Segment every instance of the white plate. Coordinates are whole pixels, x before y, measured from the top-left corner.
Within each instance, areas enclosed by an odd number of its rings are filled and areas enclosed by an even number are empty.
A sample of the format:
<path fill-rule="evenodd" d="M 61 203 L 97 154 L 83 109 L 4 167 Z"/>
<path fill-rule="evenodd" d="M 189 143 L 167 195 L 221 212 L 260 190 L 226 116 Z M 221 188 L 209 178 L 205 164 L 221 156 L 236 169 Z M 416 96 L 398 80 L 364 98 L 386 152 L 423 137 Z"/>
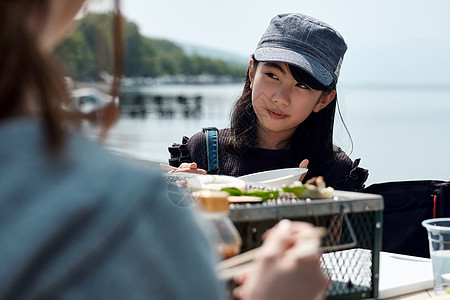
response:
<path fill-rule="evenodd" d="M 195 176 L 188 179 L 187 183 L 187 187 L 193 190 L 220 190 L 227 187 L 233 187 L 237 188 L 241 190 L 245 190 L 246 186 L 246 182 L 243 180 L 235 177 L 223 175 L 198 175 L 200 176 Z"/>
<path fill-rule="evenodd" d="M 276 186 L 285 184 L 286 185 L 292 184 L 293 182 L 298 181 L 301 175 L 307 172 L 307 168 L 285 168 L 283 169 L 279 169 L 254 173 L 238 177 L 248 183 L 257 183 L 267 185 L 272 185 Z"/>

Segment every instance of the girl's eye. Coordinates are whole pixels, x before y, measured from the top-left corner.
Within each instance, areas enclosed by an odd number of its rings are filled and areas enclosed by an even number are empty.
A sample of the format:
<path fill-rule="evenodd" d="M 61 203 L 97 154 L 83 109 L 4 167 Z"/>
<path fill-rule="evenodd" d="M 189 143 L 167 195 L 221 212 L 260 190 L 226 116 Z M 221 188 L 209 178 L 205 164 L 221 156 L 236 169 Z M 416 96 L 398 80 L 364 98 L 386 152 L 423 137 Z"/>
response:
<path fill-rule="evenodd" d="M 266 75 L 271 78 L 278 79 L 278 78 L 274 73 L 268 72 L 267 71 Z"/>
<path fill-rule="evenodd" d="M 309 86 L 308 86 L 305 84 L 297 84 L 296 86 L 302 89 L 310 89 Z"/>

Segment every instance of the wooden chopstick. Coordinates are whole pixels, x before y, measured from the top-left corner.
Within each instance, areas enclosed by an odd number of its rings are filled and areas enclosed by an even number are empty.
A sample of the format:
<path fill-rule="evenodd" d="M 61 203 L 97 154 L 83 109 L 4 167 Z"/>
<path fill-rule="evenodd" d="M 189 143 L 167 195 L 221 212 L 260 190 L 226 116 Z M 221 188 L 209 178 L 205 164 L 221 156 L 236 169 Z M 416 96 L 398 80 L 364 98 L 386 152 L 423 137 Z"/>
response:
<path fill-rule="evenodd" d="M 218 274 L 219 278 L 223 280 L 229 280 L 237 276 L 249 268 L 253 264 L 253 260 L 256 254 L 260 249 L 259 247 L 248 251 L 220 262 L 217 266 Z M 321 238 L 325 236 L 326 232 L 326 229 L 322 227 L 315 227 L 311 229 L 311 239 L 306 240 L 298 247 L 294 247 L 286 251 L 284 255 L 292 255 L 298 258 L 302 258 L 310 256 L 319 251 L 320 247 Z"/>
<path fill-rule="evenodd" d="M 228 269 L 242 265 L 251 262 L 255 256 L 258 250 L 259 252 L 259 247 L 254 249 L 253 249 L 225 260 L 221 261 L 217 266 L 217 269 L 220 271 Z"/>
<path fill-rule="evenodd" d="M 243 273 L 254 264 L 252 261 L 227 269 L 225 269 L 218 271 L 218 275 L 219 279 L 224 281 L 228 281 L 239 276 L 239 275 Z"/>

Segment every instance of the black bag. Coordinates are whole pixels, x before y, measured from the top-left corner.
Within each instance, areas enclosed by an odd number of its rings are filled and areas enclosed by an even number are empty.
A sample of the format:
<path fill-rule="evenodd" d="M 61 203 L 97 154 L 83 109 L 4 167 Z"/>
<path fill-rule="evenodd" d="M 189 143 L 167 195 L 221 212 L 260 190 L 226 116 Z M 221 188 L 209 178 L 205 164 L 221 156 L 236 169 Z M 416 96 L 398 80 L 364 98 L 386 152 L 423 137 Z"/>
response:
<path fill-rule="evenodd" d="M 450 217 L 450 181 L 422 180 L 416 181 L 390 182 L 374 184 L 364 189 L 362 192 L 382 195 L 384 199 L 383 228 L 382 250 L 388 252 L 417 256 L 424 257 L 429 257 L 429 246 L 428 242 L 427 231 L 421 224 L 423 220 L 442 217 Z"/>

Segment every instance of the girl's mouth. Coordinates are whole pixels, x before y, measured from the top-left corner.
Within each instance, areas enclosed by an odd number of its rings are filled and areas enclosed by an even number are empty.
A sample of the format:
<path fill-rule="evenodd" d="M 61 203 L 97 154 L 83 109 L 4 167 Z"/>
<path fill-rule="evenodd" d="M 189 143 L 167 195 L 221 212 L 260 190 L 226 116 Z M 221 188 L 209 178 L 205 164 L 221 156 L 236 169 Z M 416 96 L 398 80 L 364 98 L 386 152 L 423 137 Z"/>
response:
<path fill-rule="evenodd" d="M 267 110 L 270 117 L 274 119 L 283 119 L 287 117 L 287 115 L 282 114 L 284 113 L 274 111 L 267 109 L 269 110 Z"/>

